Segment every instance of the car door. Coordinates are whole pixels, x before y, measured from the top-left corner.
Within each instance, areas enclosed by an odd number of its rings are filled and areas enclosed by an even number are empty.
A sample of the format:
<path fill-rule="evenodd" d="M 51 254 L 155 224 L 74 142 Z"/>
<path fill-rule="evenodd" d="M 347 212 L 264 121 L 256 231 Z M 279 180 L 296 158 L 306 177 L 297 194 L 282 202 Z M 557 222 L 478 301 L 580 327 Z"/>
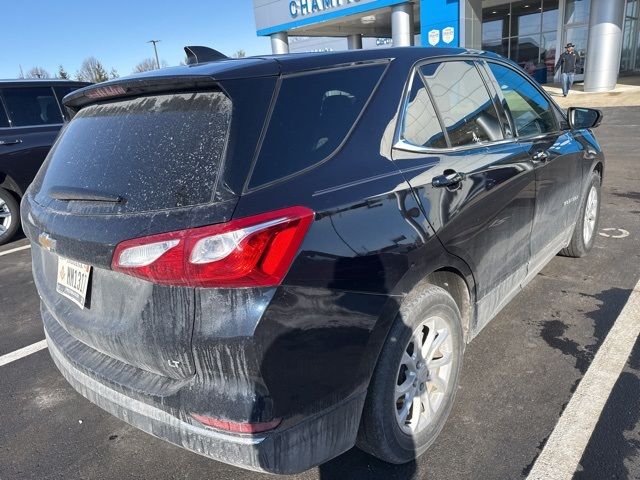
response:
<path fill-rule="evenodd" d="M 530 254 L 530 234 L 534 208 L 535 184 L 532 161 L 526 151 L 513 137 L 505 117 L 495 102 L 495 91 L 488 86 L 485 76 L 471 59 L 428 63 L 418 68 L 409 85 L 394 150 L 394 159 L 419 198 L 428 218 L 446 250 L 464 260 L 471 268 L 475 277 L 478 306 L 475 333 L 517 292 L 526 275 Z"/>
<path fill-rule="evenodd" d="M 583 158 L 580 146 L 574 139 L 571 131 L 563 131 L 553 106 L 541 89 L 523 74 L 511 67 L 504 64 L 490 61 L 486 64 L 496 83 L 499 96 L 518 136 L 520 144 L 527 150 L 534 166 L 536 185 L 536 202 L 531 237 L 531 248 L 532 256 L 528 275 L 533 276 L 568 243 L 573 230 L 579 209 L 583 171 Z"/>
<path fill-rule="evenodd" d="M 63 122 L 60 109 L 52 88 L 48 86 L 10 86 L 0 88 L 0 97 L 8 115 L 9 128 L 0 128 L 0 173 L 11 178 L 22 195 L 35 176 L 55 139 Z"/>

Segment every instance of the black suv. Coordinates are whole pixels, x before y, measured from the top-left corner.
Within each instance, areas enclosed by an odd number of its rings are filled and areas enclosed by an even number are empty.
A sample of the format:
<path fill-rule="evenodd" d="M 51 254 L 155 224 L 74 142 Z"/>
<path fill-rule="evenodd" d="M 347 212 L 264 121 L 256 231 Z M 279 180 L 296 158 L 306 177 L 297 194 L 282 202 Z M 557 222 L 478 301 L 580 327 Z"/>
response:
<path fill-rule="evenodd" d="M 0 245 L 11 240 L 19 226 L 19 202 L 24 192 L 35 176 L 55 139 L 66 116 L 61 101 L 65 95 L 89 83 L 58 80 L 0 80 Z"/>
<path fill-rule="evenodd" d="M 83 395 L 111 413 L 149 433 L 206 456 L 251 469 L 282 473 L 298 472 L 325 461 L 356 445 L 387 462 L 404 463 L 425 451 L 439 433 L 452 407 L 465 344 L 558 253 L 580 257 L 592 247 L 597 229 L 604 156 L 590 129 L 602 119 L 598 110 L 570 109 L 567 115 L 516 65 L 498 56 L 459 49 L 393 48 L 380 50 L 225 59 L 201 48 L 193 65 L 169 68 L 85 88 L 65 97 L 65 104 L 74 114 L 22 202 L 24 228 L 32 243 L 33 267 L 50 354 L 67 380 Z"/>

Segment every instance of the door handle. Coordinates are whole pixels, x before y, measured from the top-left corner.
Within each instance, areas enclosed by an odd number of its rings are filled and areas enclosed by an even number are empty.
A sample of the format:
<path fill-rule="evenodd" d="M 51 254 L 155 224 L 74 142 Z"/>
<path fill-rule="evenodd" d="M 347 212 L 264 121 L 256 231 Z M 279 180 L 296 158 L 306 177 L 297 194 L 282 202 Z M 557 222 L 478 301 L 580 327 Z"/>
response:
<path fill-rule="evenodd" d="M 20 139 L 15 139 L 13 140 L 0 140 L 0 145 L 13 145 L 22 143 L 22 140 Z"/>
<path fill-rule="evenodd" d="M 432 186 L 437 188 L 454 186 L 464 180 L 466 176 L 464 173 L 448 170 L 450 171 L 445 171 L 445 174 L 437 176 L 432 179 Z"/>
<path fill-rule="evenodd" d="M 532 156 L 532 160 L 535 162 L 540 163 L 545 162 L 548 160 L 549 156 L 548 152 L 543 150 L 537 150 Z"/>

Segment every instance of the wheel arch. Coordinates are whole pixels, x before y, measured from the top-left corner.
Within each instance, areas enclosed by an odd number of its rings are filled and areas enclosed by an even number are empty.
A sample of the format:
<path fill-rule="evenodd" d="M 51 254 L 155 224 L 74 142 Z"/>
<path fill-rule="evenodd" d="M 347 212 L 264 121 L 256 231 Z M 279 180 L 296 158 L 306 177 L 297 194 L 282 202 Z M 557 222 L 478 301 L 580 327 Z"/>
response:
<path fill-rule="evenodd" d="M 598 173 L 598 174 L 600 178 L 600 182 L 602 185 L 603 180 L 604 170 L 604 166 L 603 162 L 599 160 L 600 161 L 597 161 L 592 170 L 594 172 Z"/>
<path fill-rule="evenodd" d="M 460 312 L 465 343 L 469 341 L 471 337 L 470 333 L 474 316 L 475 295 L 464 274 L 455 268 L 447 266 L 438 269 L 427 275 L 419 285 L 427 284 L 440 287 L 447 291 L 453 298 Z"/>
<path fill-rule="evenodd" d="M 12 193 L 18 202 L 19 203 L 22 196 L 23 196 L 23 192 L 16 181 L 8 174 L 0 171 L 0 187 Z"/>
<path fill-rule="evenodd" d="M 440 246 L 442 251 L 437 260 L 423 264 L 421 268 L 414 264 L 396 287 L 394 294 L 390 299 L 385 310 L 372 334 L 370 355 L 372 360 L 370 366 L 372 373 L 378 361 L 380 353 L 387 339 L 389 331 L 399 312 L 402 304 L 427 285 L 434 285 L 445 289 L 453 298 L 461 313 L 465 344 L 473 338 L 476 319 L 476 284 L 474 276 L 470 268 L 464 261 L 457 257 L 449 254 Z"/>
<path fill-rule="evenodd" d="M 471 268 L 462 258 L 448 253 L 435 237 L 426 250 L 438 252 L 423 262 L 415 262 L 396 287 L 396 293 L 402 296 L 402 300 L 398 303 L 398 312 L 402 303 L 406 298 L 427 285 L 433 285 L 443 288 L 452 296 L 461 313 L 465 344 L 473 338 L 476 319 L 475 305 L 477 297 L 476 292 L 476 280 Z"/>

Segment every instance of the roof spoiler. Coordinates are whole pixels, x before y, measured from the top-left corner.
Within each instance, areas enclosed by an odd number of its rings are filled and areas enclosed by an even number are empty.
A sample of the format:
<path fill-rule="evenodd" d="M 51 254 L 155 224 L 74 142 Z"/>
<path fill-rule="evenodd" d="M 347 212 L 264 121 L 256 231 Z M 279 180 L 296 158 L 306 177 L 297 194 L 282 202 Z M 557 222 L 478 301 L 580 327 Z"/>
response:
<path fill-rule="evenodd" d="M 74 113 L 85 105 L 102 100 L 174 91 L 180 89 L 191 89 L 210 88 L 218 85 L 218 81 L 210 75 L 173 75 L 158 77 L 126 78 L 113 80 L 105 84 L 95 84 L 73 91 L 64 97 L 63 104 Z"/>
<path fill-rule="evenodd" d="M 208 47 L 202 46 L 185 46 L 184 49 L 186 53 L 187 57 L 187 65 L 191 65 L 215 61 L 219 60 L 228 59 L 229 57 L 214 49 Z"/>

